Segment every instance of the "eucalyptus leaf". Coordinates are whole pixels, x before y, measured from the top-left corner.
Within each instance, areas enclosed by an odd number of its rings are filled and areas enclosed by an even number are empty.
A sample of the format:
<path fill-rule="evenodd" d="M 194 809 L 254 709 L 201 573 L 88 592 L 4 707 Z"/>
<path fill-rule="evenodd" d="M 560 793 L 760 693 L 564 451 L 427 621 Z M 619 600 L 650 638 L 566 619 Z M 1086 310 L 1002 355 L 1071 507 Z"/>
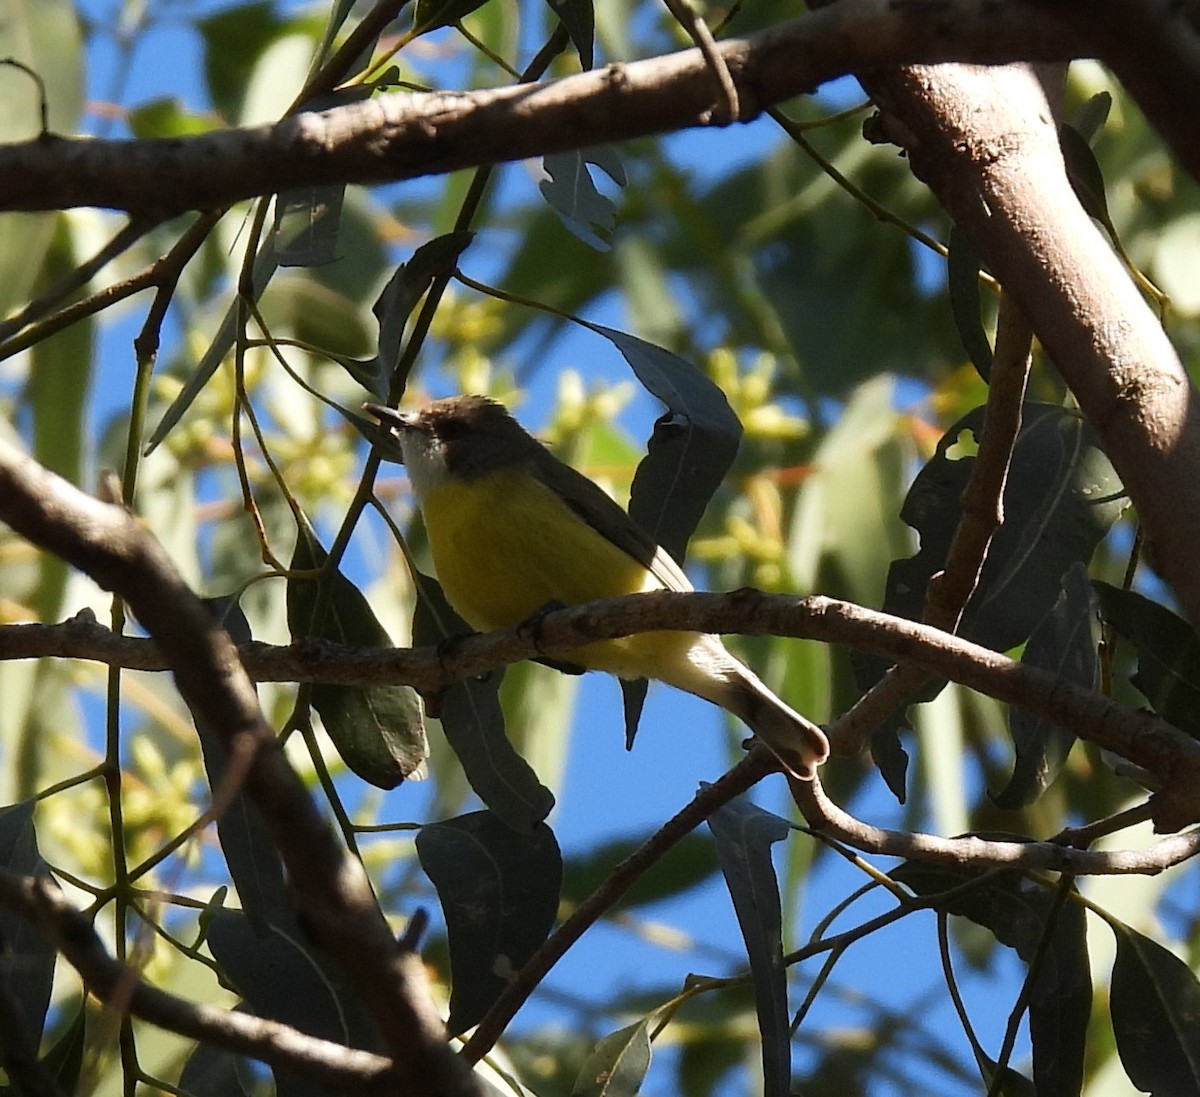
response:
<path fill-rule="evenodd" d="M 609 1034 L 599 1041 L 583 1065 L 571 1093 L 571 1097 L 636 1097 L 648 1071 L 651 1060 L 651 1045 L 649 1035 L 650 1017 Z"/>
<path fill-rule="evenodd" d="M 513 830 L 491 811 L 480 811 L 421 828 L 415 843 L 421 865 L 437 891 L 447 925 L 452 983 L 448 1027 L 451 1034 L 458 1034 L 478 1023 L 514 975 L 545 940 L 553 924 L 558 907 L 562 875 L 561 855 L 552 830 L 542 822 L 526 833 Z"/>
<path fill-rule="evenodd" d="M 27 1037 L 35 1047 L 40 1040 L 49 1006 L 57 955 L 56 949 L 45 934 L 26 918 L 7 908 L 0 908 L 0 987 L 24 1024 Z M 0 868 L 17 876 L 49 877 L 49 870 L 39 851 L 34 822 L 35 801 L 27 800 L 0 810 Z"/>
<path fill-rule="evenodd" d="M 786 820 L 762 810 L 745 798 L 738 798 L 720 808 L 707 821 L 715 841 L 718 860 L 732 899 L 749 958 L 762 1046 L 765 1097 L 788 1097 L 791 1091 L 791 1039 L 788 1014 L 786 974 L 782 943 L 782 915 L 778 883 L 771 857 L 771 846 L 789 836 L 791 826 Z"/>
<path fill-rule="evenodd" d="M 1200 1089 L 1200 984 L 1191 968 L 1162 945 L 1109 918 L 1116 940 L 1117 952 L 1112 974 L 1109 1005 L 1118 1054 L 1133 1086 L 1156 1097 L 1193 1097 Z"/>
<path fill-rule="evenodd" d="M 1200 738 L 1200 638 L 1189 623 L 1165 607 L 1140 594 L 1097 581 L 1094 585 L 1103 618 L 1116 632 L 1134 645 L 1137 655 L 1137 669 L 1131 680 L 1157 714 L 1195 738 Z"/>
<path fill-rule="evenodd" d="M 967 234 L 956 225 L 951 230 L 948 246 L 947 274 L 949 295 L 954 320 L 964 347 L 977 371 L 985 381 L 989 379 L 994 351 L 984 329 L 979 281 L 981 262 Z"/>
<path fill-rule="evenodd" d="M 1022 664 L 1049 672 L 1058 679 L 1089 691 L 1096 689 L 1099 677 L 1098 647 L 1100 636 L 1097 604 L 1085 566 L 1077 561 L 1064 575 L 1063 591 L 1055 605 L 1034 631 L 1022 655 Z M 1015 705 L 1010 712 L 1010 728 L 1015 748 L 1014 770 L 1006 787 L 992 798 L 999 807 L 1013 811 L 1034 802 L 1058 775 L 1076 738 L 1072 731 Z"/>
<path fill-rule="evenodd" d="M 473 790 L 495 815 L 515 830 L 530 831 L 548 816 L 554 805 L 554 796 L 508 739 L 498 693 L 504 674 L 500 669 L 480 678 L 452 682 L 439 699 L 438 716 L 447 739 L 456 755 Z M 413 623 L 413 642 L 417 646 L 453 643 L 453 637 L 467 635 L 472 631 L 450 607 L 438 583 L 429 577 L 419 573 L 415 579 L 419 590 Z"/>
<path fill-rule="evenodd" d="M 383 789 L 391 789 L 409 776 L 422 776 L 428 747 L 420 698 L 409 686 L 390 685 L 358 687 L 315 683 L 311 688 L 311 700 L 339 754 L 348 767 L 364 780 Z M 393 644 L 360 591 L 337 569 L 324 580 L 333 586 L 327 609 L 321 621 L 314 620 L 319 594 L 317 580 L 299 577 L 288 581 L 288 621 L 293 637 L 317 636 L 341 643 L 367 647 L 389 647 Z M 305 526 L 299 531 L 291 565 L 293 571 L 309 571 L 321 567 L 327 555 L 310 527 Z"/>
<path fill-rule="evenodd" d="M 616 216 L 615 203 L 598 190 L 589 169 L 589 165 L 596 165 L 621 186 L 625 186 L 625 173 L 617 154 L 609 145 L 548 154 L 542 160 L 548 178 L 540 181 L 539 190 L 567 227 L 581 240 L 597 250 L 606 251 L 611 245 Z"/>
<path fill-rule="evenodd" d="M 594 59 L 594 40 L 595 20 L 593 0 L 547 0 L 550 7 L 558 16 L 569 35 L 579 57 L 581 68 L 586 71 L 592 68 Z"/>

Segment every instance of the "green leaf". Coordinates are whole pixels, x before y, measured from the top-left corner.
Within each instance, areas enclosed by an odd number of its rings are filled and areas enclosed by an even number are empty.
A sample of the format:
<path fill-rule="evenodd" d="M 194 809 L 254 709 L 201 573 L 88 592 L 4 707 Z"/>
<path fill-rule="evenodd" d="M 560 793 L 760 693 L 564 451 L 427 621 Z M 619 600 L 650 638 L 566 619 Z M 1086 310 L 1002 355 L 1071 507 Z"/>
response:
<path fill-rule="evenodd" d="M 1091 1008 L 1092 986 L 1086 942 L 1086 921 L 1083 905 L 1068 899 L 1058 907 L 1048 947 L 1041 958 L 1031 989 L 1029 1025 L 1033 1045 L 1034 1079 L 1039 1094 L 1078 1094 L 1082 1086 L 1086 1031 Z M 990 931 L 1003 944 L 1013 949 L 1025 964 L 1032 963 L 1040 947 L 1048 918 L 1055 914 L 1056 895 L 1014 873 L 984 879 L 984 870 L 907 862 L 888 874 L 922 897 L 933 896 L 975 879 L 979 885 L 938 903 L 938 908 L 967 918 Z"/>
<path fill-rule="evenodd" d="M 1097 545 L 1128 503 L 1120 483 L 1092 428 L 1080 417 L 1059 406 L 1029 402 L 1024 405 L 1022 426 L 1017 439 L 1004 495 L 1004 522 L 993 538 L 979 582 L 962 618 L 961 636 L 997 651 L 1007 651 L 1025 641 L 1058 598 L 1063 575 L 1074 562 L 1088 563 Z M 977 441 L 986 409 L 980 406 L 951 426 L 909 490 L 900 516 L 920 534 L 920 550 L 915 556 L 895 561 L 889 569 L 884 611 L 919 621 L 930 577 L 943 569 L 962 514 L 961 499 L 976 458 L 955 455 L 966 440 Z M 853 657 L 859 688 L 868 689 L 885 671 L 887 662 L 869 657 Z M 936 687 L 922 697 L 927 700 L 936 693 Z"/>
<path fill-rule="evenodd" d="M 389 790 L 421 768 L 429 752 L 420 700 L 411 687 L 391 685 L 361 687 L 315 684 L 311 688 L 311 700 L 341 758 L 354 773 L 375 786 Z M 289 580 L 287 597 L 288 623 L 294 638 L 313 636 L 364 647 L 389 647 L 393 644 L 362 594 L 339 570 L 325 579 L 332 584 L 331 598 L 323 621 L 313 623 L 318 597 L 318 583 L 311 579 Z M 323 565 L 327 555 L 309 526 L 300 529 L 290 567 L 294 570 L 313 570 Z"/>
<path fill-rule="evenodd" d="M 633 1097 L 637 1094 L 650 1066 L 651 1046 L 649 1035 L 650 1018 L 644 1018 L 640 1021 L 612 1033 L 598 1042 L 581 1069 L 572 1090 L 572 1097 Z"/>
<path fill-rule="evenodd" d="M 126 121 L 133 136 L 140 139 L 157 139 L 190 136 L 211 132 L 218 128 L 218 123 L 213 117 L 187 110 L 178 98 L 173 96 L 163 96 L 142 103 L 128 113 Z"/>
<path fill-rule="evenodd" d="M 550 178 L 540 181 L 539 190 L 567 227 L 580 239 L 596 250 L 605 251 L 611 247 L 612 234 L 615 228 L 616 207 L 612 201 L 598 190 L 588 168 L 589 163 L 597 166 L 620 186 L 626 185 L 625 173 L 617 152 L 611 146 L 604 145 L 560 153 L 546 154 L 542 165 Z"/>
<path fill-rule="evenodd" d="M 1143 695 L 1157 714 L 1195 738 L 1200 738 L 1200 639 L 1189 623 L 1163 606 L 1139 594 L 1098 581 L 1094 584 L 1103 619 L 1122 636 L 1134 644 L 1137 654 L 1137 671 L 1131 678 L 1132 683 Z"/>
<path fill-rule="evenodd" d="M 707 881 L 718 868 L 714 844 L 699 834 L 693 833 L 686 836 L 655 863 L 654 867 L 637 881 L 621 899 L 621 909 L 630 909 L 675 897 Z M 565 862 L 562 893 L 564 901 L 574 904 L 580 903 L 605 881 L 619 864 L 638 850 L 650 835 L 614 838 Z"/>
<path fill-rule="evenodd" d="M 610 340 L 624 356 L 642 385 L 665 405 L 668 411 L 656 422 L 646 456 L 639 465 L 632 484 L 629 511 L 631 517 L 681 564 L 685 556 L 687 543 L 736 456 L 742 432 L 741 425 L 720 388 L 691 363 L 669 351 L 628 334 L 598 325 L 585 325 Z"/>
<path fill-rule="evenodd" d="M 41 100 L 44 87 L 49 131 L 68 135 L 77 129 L 83 108 L 85 79 L 80 21 L 75 5 L 68 0 L 39 0 L 35 3 L 10 1 L 0 6 L 0 57 L 15 59 L 32 69 L 42 81 L 41 87 L 26 73 L 11 65 L 0 66 L 0 141 L 11 142 L 36 138 L 41 130 Z"/>
<path fill-rule="evenodd" d="M 1098 656 L 1099 630 L 1096 601 L 1084 564 L 1076 561 L 1065 574 L 1062 593 L 1055 605 L 1034 631 L 1022 655 L 1021 664 L 1048 671 L 1060 680 L 1090 691 L 1097 687 L 1099 670 Z M 1015 748 L 1014 771 L 1006 787 L 992 798 L 998 807 L 1015 810 L 1033 803 L 1057 776 L 1075 741 L 1075 735 L 1058 724 L 1014 706 L 1010 714 L 1010 726 Z"/>
<path fill-rule="evenodd" d="M 542 822 L 525 834 L 514 831 L 489 810 L 422 827 L 416 839 L 419 862 L 436 889 L 447 925 L 452 982 L 448 1027 L 452 1035 L 460 1033 L 478 1023 L 507 984 L 509 976 L 519 970 L 545 940 L 553 924 L 558 906 L 562 873 L 561 855 L 552 830 Z"/>
<path fill-rule="evenodd" d="M 582 69 L 586 71 L 592 68 L 594 61 L 594 26 L 595 22 L 593 0 L 547 0 L 550 7 L 557 15 L 566 29 L 577 51 Z"/>
<path fill-rule="evenodd" d="M 1062 123 L 1059 128 L 1059 140 L 1069 180 L 1081 204 L 1088 215 L 1101 222 L 1110 234 L 1116 233 L 1108 210 L 1103 176 L 1098 162 L 1088 142 L 1081 133 L 1068 123 Z"/>
<path fill-rule="evenodd" d="M 909 763 L 909 757 L 903 746 L 900 736 L 901 731 L 910 729 L 904 712 L 896 712 L 874 730 L 870 738 L 870 750 L 872 759 L 889 789 L 901 805 L 906 802 L 906 779 Z"/>
<path fill-rule="evenodd" d="M 218 1047 L 202 1042 L 197 1045 L 184 1064 L 179 1080 L 179 1089 L 190 1097 L 247 1097 L 253 1084 L 248 1062 L 242 1057 Z"/>
<path fill-rule="evenodd" d="M 507 738 L 499 694 L 504 671 L 495 671 L 483 678 L 455 682 L 441 695 L 438 719 L 472 789 L 495 815 L 515 830 L 530 831 L 547 817 L 554 806 L 554 796 Z M 450 607 L 438 582 L 418 572 L 414 577 L 419 592 L 413 621 L 413 641 L 415 646 L 451 644 L 454 637 L 470 634 L 471 630 Z"/>
<path fill-rule="evenodd" d="M 1110 1010 L 1118 1053 L 1133 1086 L 1156 1097 L 1190 1097 L 1200 1091 L 1200 984 L 1188 965 L 1160 945 L 1115 920 L 1109 919 L 1118 946 L 1111 981 Z"/>
<path fill-rule="evenodd" d="M 260 931 L 239 911 L 221 909 L 213 915 L 206 941 L 222 971 L 256 1015 L 281 1021 L 309 1035 L 373 1051 L 378 1045 L 374 1027 L 340 972 L 321 955 L 296 921 L 280 921 Z M 297 1097 L 325 1095 L 330 1091 L 293 1072 L 275 1068 L 277 1091 Z"/>
<path fill-rule="evenodd" d="M 405 379 L 395 376 L 403 346 L 403 338 L 408 319 L 418 302 L 436 280 L 451 273 L 463 251 L 472 241 L 474 234 L 470 232 L 454 232 L 437 237 L 416 249 L 408 261 L 398 267 L 371 308 L 379 323 L 378 348 L 375 358 L 357 364 L 351 375 L 380 401 L 387 401 L 391 394 L 403 392 Z"/>
<path fill-rule="evenodd" d="M 0 987 L 23 1022 L 28 1037 L 35 1046 L 40 1040 L 50 1000 L 57 953 L 45 934 L 27 919 L 6 908 L 0 908 Z M 33 819 L 36 802 L 27 800 L 0 810 L 0 868 L 17 875 L 47 877 L 50 871 L 39 853 Z"/>
<path fill-rule="evenodd" d="M 484 5 L 488 0 L 417 0 L 412 31 L 413 36 L 425 34 L 435 29 L 455 23 Z"/>
<path fill-rule="evenodd" d="M 204 44 L 204 65 L 207 88 L 215 106 L 227 122 L 234 123 L 240 120 L 243 98 L 258 60 L 270 44 L 283 33 L 287 22 L 277 14 L 272 0 L 260 0 L 219 11 L 196 22 Z"/>
<path fill-rule="evenodd" d="M 749 958 L 762 1046 L 765 1097 L 786 1097 L 790 1092 L 791 1054 L 786 977 L 782 944 L 782 916 L 778 884 L 769 848 L 789 835 L 791 827 L 787 821 L 760 809 L 748 800 L 737 798 L 714 813 L 707 821 L 716 843 L 717 856 L 732 899 Z"/>
<path fill-rule="evenodd" d="M 1079 111 L 1073 124 L 1075 129 L 1086 142 L 1090 145 L 1103 128 L 1111 111 L 1113 100 L 1111 94 L 1106 91 L 1100 91 L 1091 96 Z"/>
<path fill-rule="evenodd" d="M 989 380 L 993 357 L 993 351 L 983 325 L 979 279 L 981 262 L 967 234 L 955 224 L 949 236 L 947 270 L 949 295 L 954 320 L 964 347 L 977 371 L 985 381 Z"/>

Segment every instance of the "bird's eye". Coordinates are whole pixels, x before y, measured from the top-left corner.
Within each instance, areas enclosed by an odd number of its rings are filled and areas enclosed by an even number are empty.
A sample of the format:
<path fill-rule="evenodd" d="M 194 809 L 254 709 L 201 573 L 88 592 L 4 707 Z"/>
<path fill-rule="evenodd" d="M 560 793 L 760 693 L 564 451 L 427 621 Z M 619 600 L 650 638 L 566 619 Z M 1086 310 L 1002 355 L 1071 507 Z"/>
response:
<path fill-rule="evenodd" d="M 448 418 L 439 423 L 437 433 L 440 438 L 445 441 L 454 441 L 464 436 L 465 432 L 465 425 L 460 419 Z"/>

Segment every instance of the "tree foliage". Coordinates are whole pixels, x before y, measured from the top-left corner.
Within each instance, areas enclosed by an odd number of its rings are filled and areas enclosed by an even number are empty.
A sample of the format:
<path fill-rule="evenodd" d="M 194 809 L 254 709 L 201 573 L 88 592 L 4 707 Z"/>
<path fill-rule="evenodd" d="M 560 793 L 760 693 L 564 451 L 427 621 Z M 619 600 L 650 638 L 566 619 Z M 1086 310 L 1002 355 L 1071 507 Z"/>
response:
<path fill-rule="evenodd" d="M 1145 494 L 1162 452 L 1119 442 L 1034 303 L 1091 271 L 1023 273 L 959 206 L 927 147 L 905 144 L 898 87 L 870 65 L 863 76 L 772 107 L 749 123 L 611 144 L 593 111 L 543 158 L 367 187 L 334 180 L 179 216 L 171 198 L 130 214 L 99 208 L 0 213 L 1 514 L 0 545 L 0 1056 L 10 1092 L 328 1093 L 718 1094 L 761 1084 L 765 1093 L 1187 1094 L 1200 1091 L 1193 868 L 1200 650 L 1165 508 L 1185 527 L 1197 508 Z M 531 0 L 17 4 L 0 5 L 0 140 L 12 151 L 65 135 L 178 141 L 426 92 L 533 85 L 698 44 L 712 80 L 708 122 L 735 119 L 751 88 L 715 45 L 813 15 L 794 4 Z M 385 462 L 360 405 L 480 391 L 505 401 L 565 459 L 612 491 L 707 590 L 755 587 L 715 604 L 687 596 L 613 610 L 630 629 L 727 623 L 737 649 L 788 703 L 829 727 L 836 754 L 813 787 L 786 781 L 736 727 L 626 687 L 623 708 L 543 664 L 523 632 L 476 642 L 441 594 L 402 468 Z M 1051 130 L 1077 207 L 1191 371 L 1200 339 L 1196 186 L 1108 68 L 1087 59 L 1041 72 L 1046 98 L 1012 105 Z M 265 721 L 255 731 L 210 708 L 237 677 L 179 665 L 169 619 L 207 636 L 171 566 L 239 647 Z M 12 449 L 138 518 L 103 541 L 82 497 L 27 483 Z M 577 629 L 601 629 L 617 618 L 559 609 L 537 624 L 551 663 Z M 1114 363 L 1125 405 L 1147 397 L 1160 362 Z M 676 801 L 673 774 L 637 779 L 641 756 L 700 785 Z M 594 761 L 625 732 L 633 748 L 623 770 Z M 1120 311 L 1080 320 L 1117 333 L 1141 322 Z M 655 823 L 624 825 L 631 796 L 647 797 Z"/>

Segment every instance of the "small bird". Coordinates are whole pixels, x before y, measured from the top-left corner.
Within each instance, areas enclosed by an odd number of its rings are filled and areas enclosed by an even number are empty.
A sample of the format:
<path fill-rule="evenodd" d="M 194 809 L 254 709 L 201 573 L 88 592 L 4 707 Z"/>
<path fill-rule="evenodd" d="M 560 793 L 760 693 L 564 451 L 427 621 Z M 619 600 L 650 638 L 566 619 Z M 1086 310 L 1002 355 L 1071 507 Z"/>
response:
<path fill-rule="evenodd" d="M 679 565 L 596 484 L 551 454 L 497 402 L 481 396 L 458 396 L 431 402 L 411 413 L 369 403 L 363 408 L 387 428 L 399 446 L 426 529 L 438 578 L 451 605 L 474 629 L 485 631 L 516 627 L 550 605 L 573 605 L 604 598 L 657 590 L 688 591 L 694 589 Z M 660 631 L 591 643 L 563 654 L 562 659 L 589 670 L 603 670 L 623 678 L 653 678 L 711 701 L 744 721 L 795 777 L 810 780 L 829 752 L 824 732 L 777 697 L 713 635 L 679 631 Z"/>

